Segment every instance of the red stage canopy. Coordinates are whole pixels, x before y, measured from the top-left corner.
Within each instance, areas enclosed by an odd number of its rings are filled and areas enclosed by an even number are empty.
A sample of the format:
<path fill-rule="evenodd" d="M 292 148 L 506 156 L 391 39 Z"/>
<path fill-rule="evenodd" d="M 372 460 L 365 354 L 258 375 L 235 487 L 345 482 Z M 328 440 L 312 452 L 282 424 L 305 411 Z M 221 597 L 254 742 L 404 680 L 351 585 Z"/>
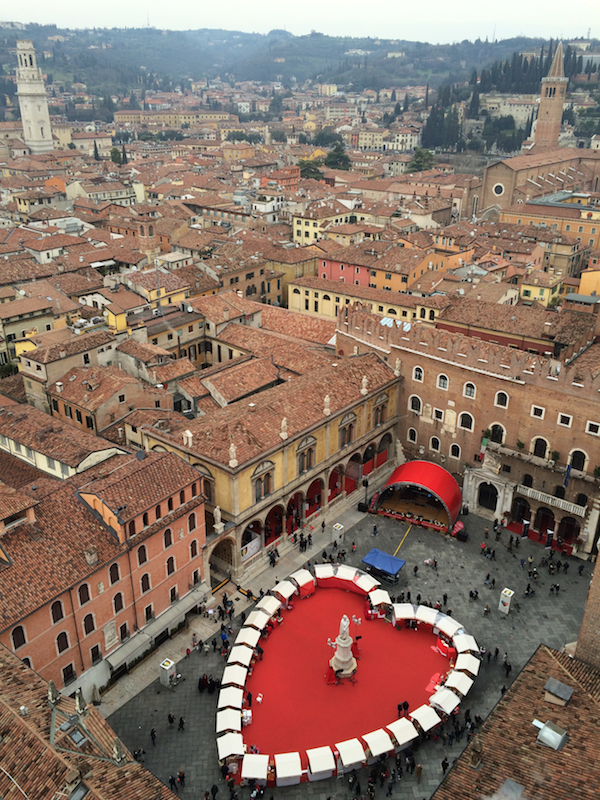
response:
<path fill-rule="evenodd" d="M 430 492 L 435 495 L 447 510 L 452 524 L 456 519 L 461 509 L 462 501 L 462 493 L 458 484 L 452 475 L 442 467 L 432 462 L 418 460 L 407 462 L 396 468 L 386 483 L 384 488 L 395 486 L 417 486 Z"/>

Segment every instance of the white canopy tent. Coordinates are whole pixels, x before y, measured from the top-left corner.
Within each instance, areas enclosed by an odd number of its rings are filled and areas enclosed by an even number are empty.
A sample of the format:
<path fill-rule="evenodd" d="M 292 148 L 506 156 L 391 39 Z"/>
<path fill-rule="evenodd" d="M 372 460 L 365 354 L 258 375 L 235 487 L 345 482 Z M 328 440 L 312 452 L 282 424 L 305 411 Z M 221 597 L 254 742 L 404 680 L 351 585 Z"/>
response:
<path fill-rule="evenodd" d="M 473 676 L 477 676 L 481 665 L 480 660 L 471 654 L 466 653 L 458 655 L 455 666 L 455 670 L 458 670 L 470 673 Z"/>
<path fill-rule="evenodd" d="M 402 717 L 386 726 L 393 736 L 399 749 L 401 749 L 411 742 L 419 737 L 419 733 L 413 724 L 409 719 Z"/>
<path fill-rule="evenodd" d="M 275 754 L 274 758 L 275 762 L 276 782 L 276 786 L 281 786 L 292 785 L 300 782 L 302 771 L 300 755 L 298 752 L 288 752 L 290 753 Z"/>
<path fill-rule="evenodd" d="M 468 652 L 479 653 L 479 648 L 476 641 L 472 635 L 466 634 L 456 634 L 453 638 L 453 644 L 458 653 Z"/>
<path fill-rule="evenodd" d="M 253 650 L 244 645 L 237 645 L 232 648 L 229 654 L 227 664 L 240 664 L 248 668 L 253 657 Z"/>
<path fill-rule="evenodd" d="M 314 584 L 314 578 L 310 571 L 303 568 L 289 575 L 289 580 L 294 582 L 300 587 L 305 586 L 309 584 Z"/>
<path fill-rule="evenodd" d="M 414 620 L 415 618 L 416 607 L 413 605 L 408 603 L 392 604 L 392 615 L 393 623 L 396 627 L 401 620 Z"/>
<path fill-rule="evenodd" d="M 329 564 L 315 564 L 314 566 L 315 576 L 318 581 L 324 579 L 332 578 L 334 575 L 334 570 L 333 565 Z"/>
<path fill-rule="evenodd" d="M 463 625 L 453 618 L 442 613 L 436 623 L 436 628 L 450 638 L 451 638 L 459 631 L 463 629 Z"/>
<path fill-rule="evenodd" d="M 335 769 L 335 759 L 332 751 L 329 746 L 315 748 L 306 750 L 308 762 L 308 775 L 309 781 L 314 781 L 328 778 L 332 776 Z"/>
<path fill-rule="evenodd" d="M 356 584 L 363 592 L 368 593 L 382 584 L 370 575 L 361 571 L 358 571 L 359 576 L 356 581 Z"/>
<path fill-rule="evenodd" d="M 220 737 L 217 740 L 218 758 L 221 761 L 231 756 L 245 755 L 245 747 L 241 733 L 226 733 L 225 735 Z"/>
<path fill-rule="evenodd" d="M 253 610 L 249 615 L 246 621 L 245 625 L 256 628 L 257 630 L 261 631 L 265 628 L 268 623 L 270 618 L 267 614 L 260 610 Z"/>
<path fill-rule="evenodd" d="M 218 698 L 218 709 L 227 708 L 241 709 L 243 702 L 244 689 L 232 686 L 230 686 L 220 690 Z"/>
<path fill-rule="evenodd" d="M 226 708 L 226 709 L 218 711 L 216 715 L 216 730 L 217 734 L 229 731 L 233 731 L 237 732 L 241 731 L 242 725 L 242 720 L 240 710 L 236 709 Z"/>
<path fill-rule="evenodd" d="M 366 743 L 372 756 L 376 757 L 385 753 L 388 753 L 394 750 L 394 745 L 388 733 L 383 729 L 378 729 L 374 731 L 363 735 L 362 738 Z"/>
<path fill-rule="evenodd" d="M 430 697 L 429 701 L 432 706 L 440 710 L 447 715 L 450 715 L 460 703 L 460 697 L 450 690 L 449 688 L 443 687 L 437 691 Z"/>
<path fill-rule="evenodd" d="M 345 771 L 361 766 L 366 760 L 366 756 L 362 745 L 356 737 L 355 738 L 334 744 L 339 754 L 339 756 Z"/>
<path fill-rule="evenodd" d="M 247 676 L 247 668 L 241 666 L 236 664 L 232 664 L 225 667 L 221 681 L 222 686 L 233 685 L 244 688 Z"/>
<path fill-rule="evenodd" d="M 251 627 L 243 627 L 239 632 L 234 643 L 235 646 L 240 645 L 246 645 L 252 648 L 256 647 L 260 638 L 260 631 Z"/>
<path fill-rule="evenodd" d="M 391 605 L 391 599 L 389 594 L 386 590 L 375 588 L 368 595 L 373 606 L 384 604 Z"/>
<path fill-rule="evenodd" d="M 427 732 L 436 726 L 442 720 L 438 714 L 431 706 L 424 704 L 419 707 L 409 715 L 412 720 L 416 721 L 423 732 Z"/>
<path fill-rule="evenodd" d="M 254 780 L 260 785 L 265 785 L 267 780 L 269 760 L 269 756 L 261 754 L 248 753 L 244 755 L 241 770 L 241 778 L 246 781 L 250 780 Z"/>
<path fill-rule="evenodd" d="M 468 693 L 472 686 L 474 681 L 463 672 L 454 670 L 450 674 L 446 680 L 445 686 L 450 689 L 454 689 L 464 697 Z"/>
<path fill-rule="evenodd" d="M 298 591 L 297 587 L 290 581 L 284 580 L 276 584 L 272 591 L 283 601 L 287 601 L 291 597 Z"/>
<path fill-rule="evenodd" d="M 270 617 L 274 615 L 281 607 L 281 601 L 275 597 L 270 595 L 265 595 L 256 605 L 256 610 L 260 610 L 265 612 Z"/>
<path fill-rule="evenodd" d="M 348 581 L 353 582 L 357 574 L 357 569 L 349 565 L 341 564 L 334 569 L 334 573 L 337 578 L 343 579 Z"/>
<path fill-rule="evenodd" d="M 435 623 L 440 614 L 440 613 L 437 609 L 428 607 L 428 606 L 419 605 L 416 609 L 415 614 L 415 619 L 420 622 L 428 624 L 434 626 Z"/>

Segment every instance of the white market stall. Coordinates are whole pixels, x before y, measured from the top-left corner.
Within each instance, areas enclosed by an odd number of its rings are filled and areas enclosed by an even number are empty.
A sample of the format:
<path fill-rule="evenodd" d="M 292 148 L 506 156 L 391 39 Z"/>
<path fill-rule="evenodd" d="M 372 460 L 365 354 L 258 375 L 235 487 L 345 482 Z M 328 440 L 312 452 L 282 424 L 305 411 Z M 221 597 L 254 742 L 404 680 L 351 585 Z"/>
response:
<path fill-rule="evenodd" d="M 276 786 L 286 786 L 296 784 L 300 782 L 302 771 L 300 755 L 298 752 L 288 752 L 290 753 L 277 754 L 274 756 L 275 764 Z"/>
<path fill-rule="evenodd" d="M 228 686 L 228 687 L 221 689 L 219 693 L 217 706 L 219 709 L 226 708 L 242 709 L 244 690 L 240 688 L 232 686 Z"/>
<path fill-rule="evenodd" d="M 241 731 L 242 725 L 242 717 L 239 709 L 226 708 L 226 709 L 218 711 L 216 715 L 216 730 L 217 734 L 230 731 L 237 732 Z"/>
<path fill-rule="evenodd" d="M 362 767 L 366 761 L 366 755 L 362 745 L 357 738 L 355 738 L 334 744 L 339 755 L 344 773 L 354 769 L 358 769 Z"/>
<path fill-rule="evenodd" d="M 355 582 L 357 587 L 366 594 L 370 592 L 375 588 L 381 586 L 380 582 L 367 573 L 362 573 L 359 578 Z"/>
<path fill-rule="evenodd" d="M 222 761 L 227 758 L 233 756 L 242 756 L 245 752 L 245 747 L 241 733 L 227 733 L 223 736 L 220 736 L 217 740 L 218 759 Z"/>
<path fill-rule="evenodd" d="M 276 584 L 272 591 L 279 600 L 287 605 L 290 599 L 293 595 L 298 593 L 298 589 L 296 585 L 290 581 L 284 580 Z"/>
<path fill-rule="evenodd" d="M 444 687 L 434 693 L 429 700 L 431 706 L 442 711 L 445 715 L 450 715 L 460 703 L 460 698 L 448 688 Z"/>
<path fill-rule="evenodd" d="M 468 676 L 463 672 L 455 670 L 450 673 L 450 674 L 446 680 L 445 685 L 447 688 L 455 690 L 463 697 L 469 692 L 473 684 L 473 679 Z"/>
<path fill-rule="evenodd" d="M 331 778 L 335 770 L 335 758 L 331 749 L 328 745 L 316 748 L 307 749 L 306 753 L 308 761 L 308 781 L 314 781 Z"/>
<path fill-rule="evenodd" d="M 454 618 L 444 614 L 441 614 L 439 618 L 436 622 L 434 633 L 438 631 L 442 633 L 451 639 L 457 633 L 463 629 L 463 625 Z"/>
<path fill-rule="evenodd" d="M 313 594 L 315 590 L 315 579 L 311 573 L 306 569 L 302 568 L 289 576 L 289 580 L 294 582 L 298 587 L 302 598 L 307 597 Z"/>
<path fill-rule="evenodd" d="M 275 597 L 270 595 L 265 595 L 256 605 L 255 609 L 265 612 L 271 618 L 281 607 L 281 601 Z"/>
<path fill-rule="evenodd" d="M 479 648 L 475 639 L 471 634 L 456 634 L 453 638 L 453 644 L 458 653 L 468 652 L 479 653 Z"/>
<path fill-rule="evenodd" d="M 387 730 L 390 731 L 396 743 L 395 751 L 400 751 L 413 741 L 419 737 L 419 733 L 412 722 L 408 718 L 402 717 L 386 726 Z"/>
<path fill-rule="evenodd" d="M 438 713 L 430 706 L 424 704 L 419 707 L 409 714 L 410 718 L 417 723 L 423 732 L 426 733 L 440 723 L 441 719 Z"/>
<path fill-rule="evenodd" d="M 394 745 L 388 733 L 383 729 L 379 729 L 362 735 L 362 738 L 368 746 L 369 763 L 371 763 L 371 759 L 375 759 L 384 754 L 388 754 L 394 750 Z"/>
<path fill-rule="evenodd" d="M 247 667 L 249 666 L 253 657 L 253 650 L 244 645 L 235 645 L 231 650 L 227 661 L 228 665 L 237 664 Z"/>
<path fill-rule="evenodd" d="M 415 619 L 419 622 L 431 625 L 434 628 L 436 621 L 440 615 L 440 613 L 437 609 L 428 607 L 428 606 L 419 605 L 416 610 L 415 615 Z"/>
<path fill-rule="evenodd" d="M 236 664 L 232 664 L 225 667 L 221 681 L 222 686 L 234 685 L 243 688 L 245 685 L 247 677 L 247 668 L 241 666 Z"/>
<path fill-rule="evenodd" d="M 415 620 L 416 607 L 412 604 L 408 603 L 392 604 L 392 624 L 396 627 L 404 620 Z"/>
<path fill-rule="evenodd" d="M 267 781 L 269 762 L 269 756 L 261 754 L 248 753 L 244 755 L 241 770 L 241 778 L 245 781 L 255 781 L 257 785 L 265 786 Z"/>
<path fill-rule="evenodd" d="M 374 608 L 375 607 L 381 605 L 392 605 L 390 596 L 388 592 L 383 589 L 376 588 L 369 592 L 368 596 Z"/>
<path fill-rule="evenodd" d="M 252 627 L 260 631 L 264 629 L 268 623 L 270 618 L 267 614 L 260 610 L 255 610 L 250 613 L 245 623 L 246 626 Z"/>
<path fill-rule="evenodd" d="M 234 646 L 241 645 L 246 645 L 252 648 L 256 647 L 260 639 L 260 631 L 252 627 L 243 627 L 239 632 L 234 643 Z"/>
<path fill-rule="evenodd" d="M 459 655 L 458 656 L 455 665 L 455 670 L 467 672 L 474 677 L 478 675 L 481 664 L 480 660 L 474 656 L 468 653 L 464 653 Z"/>

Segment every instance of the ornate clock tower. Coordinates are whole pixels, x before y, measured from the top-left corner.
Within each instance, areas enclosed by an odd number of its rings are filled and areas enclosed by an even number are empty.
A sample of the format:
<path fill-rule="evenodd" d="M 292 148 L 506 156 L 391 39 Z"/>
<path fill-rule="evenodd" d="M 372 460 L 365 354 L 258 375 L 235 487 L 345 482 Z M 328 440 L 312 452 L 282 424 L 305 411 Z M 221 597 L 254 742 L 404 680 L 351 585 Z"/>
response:
<path fill-rule="evenodd" d="M 536 151 L 542 148 L 557 148 L 568 80 L 564 75 L 562 43 L 559 41 L 548 75 L 542 79 L 542 85 L 540 101 L 535 128 L 534 141 Z"/>
<path fill-rule="evenodd" d="M 44 153 L 54 149 L 48 109 L 48 103 L 46 91 L 41 71 L 37 66 L 35 52 L 32 42 L 28 40 L 17 40 L 17 56 L 18 60 L 17 77 L 18 96 L 22 122 L 24 143 L 29 147 L 32 154 Z"/>

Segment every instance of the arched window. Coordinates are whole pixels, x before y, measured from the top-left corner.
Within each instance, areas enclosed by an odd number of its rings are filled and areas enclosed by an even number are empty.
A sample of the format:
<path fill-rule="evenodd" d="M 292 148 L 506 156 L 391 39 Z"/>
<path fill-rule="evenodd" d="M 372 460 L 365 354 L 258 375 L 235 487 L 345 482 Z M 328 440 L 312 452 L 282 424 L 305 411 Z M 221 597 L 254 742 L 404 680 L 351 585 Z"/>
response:
<path fill-rule="evenodd" d="M 29 657 L 23 657 L 21 660 L 27 667 L 32 668 L 31 659 L 30 661 Z"/>
<path fill-rule="evenodd" d="M 587 458 L 585 453 L 578 450 L 574 450 L 571 454 L 570 458 L 570 462 L 572 469 L 580 471 L 584 471 L 585 470 Z"/>
<path fill-rule="evenodd" d="M 340 449 L 350 444 L 354 439 L 356 423 L 357 419 L 355 413 L 347 413 L 342 419 L 339 426 L 339 447 Z"/>
<path fill-rule="evenodd" d="M 440 440 L 436 437 L 432 437 L 430 441 L 430 449 L 434 451 L 439 452 L 440 448 Z"/>
<path fill-rule="evenodd" d="M 63 606 L 61 601 L 57 600 L 52 604 L 51 608 L 51 612 L 52 622 L 56 623 L 64 618 Z"/>
<path fill-rule="evenodd" d="M 167 504 L 169 513 L 170 512 L 173 511 L 173 500 L 172 498 L 168 498 Z"/>
<path fill-rule="evenodd" d="M 328 294 L 324 294 L 323 296 L 323 300 L 326 301 L 330 301 L 331 299 L 331 298 Z"/>
<path fill-rule="evenodd" d="M 410 401 L 409 409 L 419 414 L 421 413 L 422 405 L 420 398 L 417 396 L 411 396 Z"/>
<path fill-rule="evenodd" d="M 194 512 L 193 512 L 189 515 L 188 520 L 188 532 L 190 532 L 196 529 L 196 516 Z"/>
<path fill-rule="evenodd" d="M 418 366 L 416 366 L 413 370 L 413 379 L 414 381 L 423 382 L 424 373 L 422 368 Z"/>
<path fill-rule="evenodd" d="M 495 406 L 507 408 L 509 400 L 508 396 L 505 392 L 501 391 L 496 393 L 495 398 Z"/>
<path fill-rule="evenodd" d="M 90 599 L 90 595 L 89 586 L 86 584 L 82 584 L 78 590 L 79 601 L 80 605 L 86 604 Z"/>
<path fill-rule="evenodd" d="M 84 618 L 83 622 L 83 626 L 84 632 L 87 636 L 95 630 L 95 626 L 94 619 L 92 614 L 87 614 Z"/>
<path fill-rule="evenodd" d="M 117 614 L 122 610 L 124 606 L 123 593 L 119 592 L 114 596 L 113 601 L 114 613 Z"/>
<path fill-rule="evenodd" d="M 69 643 L 68 636 L 67 632 L 62 631 L 57 637 L 56 640 L 56 645 L 58 653 L 62 653 L 69 648 Z"/>
<path fill-rule="evenodd" d="M 460 457 L 461 451 L 459 445 L 455 444 L 452 444 L 450 450 L 450 456 L 453 458 L 459 459 Z"/>
<path fill-rule="evenodd" d="M 374 423 L 375 427 L 382 425 L 387 419 L 388 397 L 387 393 L 383 393 L 377 397 L 374 404 Z"/>
<path fill-rule="evenodd" d="M 440 374 L 437 378 L 437 387 L 441 389 L 446 390 L 448 389 L 449 383 L 448 377 L 444 374 Z"/>
<path fill-rule="evenodd" d="M 588 497 L 584 494 L 582 493 L 578 493 L 576 501 L 576 505 L 584 507 L 587 505 L 588 501 Z"/>
<path fill-rule="evenodd" d="M 466 430 L 473 430 L 474 424 L 473 418 L 470 414 L 465 412 L 460 415 L 459 422 L 459 427 Z"/>
<path fill-rule="evenodd" d="M 174 573 L 175 569 L 175 564 L 174 559 L 172 556 L 167 559 L 166 566 L 167 575 L 170 575 Z"/>
<path fill-rule="evenodd" d="M 301 294 L 301 292 L 298 288 L 294 288 L 293 291 L 294 294 L 299 294 L 297 295 Z"/>
<path fill-rule="evenodd" d="M 476 389 L 475 385 L 471 382 L 464 383 L 463 392 L 463 396 L 471 398 L 475 398 L 476 394 Z"/>
<path fill-rule="evenodd" d="M 150 577 L 148 573 L 146 573 L 142 575 L 141 580 L 141 589 L 143 593 L 148 592 L 150 589 Z"/>
<path fill-rule="evenodd" d="M 413 428 L 409 428 L 407 433 L 407 437 L 409 441 L 416 443 L 417 441 L 417 431 Z"/>
<path fill-rule="evenodd" d="M 145 545 L 141 545 L 138 549 L 137 554 L 138 565 L 140 566 L 147 562 L 147 550 Z"/>
<path fill-rule="evenodd" d="M 298 474 L 302 474 L 312 469 L 315 465 L 316 440 L 313 436 L 308 436 L 303 439 L 298 446 L 297 450 Z"/>
<path fill-rule="evenodd" d="M 191 489 L 192 497 L 196 497 L 198 494 L 198 486 L 197 482 L 193 482 Z"/>
<path fill-rule="evenodd" d="M 522 485 L 529 488 L 532 488 L 533 484 L 533 479 L 531 475 L 529 474 L 525 474 L 522 481 Z"/>
<path fill-rule="evenodd" d="M 19 625 L 13 629 L 11 635 L 14 651 L 26 644 L 26 635 L 23 626 Z"/>
<path fill-rule="evenodd" d="M 498 424 L 494 424 L 491 429 L 490 436 L 491 441 L 498 444 L 502 444 L 504 440 L 504 436 L 505 432 L 503 427 Z"/>
<path fill-rule="evenodd" d="M 426 310 L 425 308 L 421 308 L 420 311 L 420 318 L 424 319 L 426 316 Z"/>
<path fill-rule="evenodd" d="M 190 544 L 190 559 L 193 559 L 197 557 L 198 553 L 198 542 L 197 540 L 193 540 Z"/>
<path fill-rule="evenodd" d="M 186 504 L 185 503 L 185 491 L 183 490 L 181 490 L 179 496 L 179 501 L 180 505 Z"/>
<path fill-rule="evenodd" d="M 128 529 L 128 533 L 130 538 L 134 536 L 135 536 L 136 532 L 135 520 L 133 520 L 129 522 Z"/>
<path fill-rule="evenodd" d="M 565 488 L 561 483 L 560 485 L 556 485 L 554 489 L 554 496 L 561 499 L 564 499 L 565 495 Z"/>
<path fill-rule="evenodd" d="M 113 563 L 110 567 L 109 572 L 109 576 L 111 585 L 113 585 L 120 580 L 120 572 L 118 563 Z"/>
<path fill-rule="evenodd" d="M 540 437 L 537 437 L 533 442 L 533 455 L 542 458 L 546 458 L 548 446 L 546 441 Z"/>
<path fill-rule="evenodd" d="M 148 527 L 149 521 L 148 513 L 146 512 L 144 512 L 143 517 L 143 527 Z"/>
<path fill-rule="evenodd" d="M 169 528 L 164 531 L 164 548 L 166 549 L 172 545 L 173 543 L 172 531 Z"/>
<path fill-rule="evenodd" d="M 155 513 L 155 519 L 158 520 L 162 517 L 162 513 L 160 504 L 156 506 Z"/>

